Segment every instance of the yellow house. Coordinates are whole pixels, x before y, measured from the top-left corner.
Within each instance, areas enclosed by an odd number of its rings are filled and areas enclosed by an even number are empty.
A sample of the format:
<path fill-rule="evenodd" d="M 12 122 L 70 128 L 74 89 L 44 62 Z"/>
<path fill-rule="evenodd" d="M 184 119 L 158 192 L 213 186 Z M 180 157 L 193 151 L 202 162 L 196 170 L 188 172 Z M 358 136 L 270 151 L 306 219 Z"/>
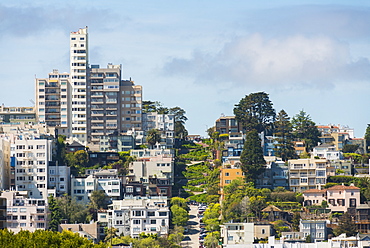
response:
<path fill-rule="evenodd" d="M 220 171 L 220 187 L 221 201 L 223 198 L 223 188 L 228 185 L 234 180 L 240 178 L 240 179 L 244 179 L 244 174 L 241 168 L 240 167 L 240 163 L 236 163 L 235 165 L 223 165 Z"/>

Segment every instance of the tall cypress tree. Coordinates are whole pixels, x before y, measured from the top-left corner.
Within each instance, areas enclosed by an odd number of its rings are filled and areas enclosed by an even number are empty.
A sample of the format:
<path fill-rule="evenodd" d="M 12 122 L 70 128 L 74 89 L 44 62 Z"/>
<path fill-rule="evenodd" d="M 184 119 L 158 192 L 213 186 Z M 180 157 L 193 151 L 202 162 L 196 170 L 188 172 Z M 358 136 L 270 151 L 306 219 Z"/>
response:
<path fill-rule="evenodd" d="M 308 115 L 305 111 L 301 110 L 300 113 L 293 117 L 292 121 L 293 131 L 294 137 L 298 140 L 305 141 L 306 151 L 307 152 L 311 151 L 314 146 L 317 146 L 318 142 L 320 142 L 320 137 L 321 133 L 320 132 L 317 128 L 315 122 L 313 122 L 309 114 Z"/>
<path fill-rule="evenodd" d="M 50 215 L 49 229 L 52 231 L 58 231 L 58 227 L 60 223 L 62 216 L 61 218 L 61 213 L 58 205 L 54 197 L 52 195 L 48 197 L 48 203 L 49 207 Z"/>
<path fill-rule="evenodd" d="M 278 114 L 276 120 L 274 124 L 275 127 L 274 134 L 276 138 L 274 139 L 277 143 L 274 148 L 275 154 L 276 156 L 281 157 L 283 161 L 286 161 L 293 158 L 297 157 L 295 151 L 293 142 L 292 127 L 289 116 L 287 114 L 284 110 L 281 110 Z"/>
<path fill-rule="evenodd" d="M 263 150 L 261 145 L 261 141 L 256 130 L 251 130 L 246 135 L 246 139 L 244 145 L 243 150 L 240 157 L 241 167 L 244 173 L 245 173 L 245 177 L 247 181 L 255 181 L 259 175 L 263 173 L 266 162 L 263 156 Z"/>

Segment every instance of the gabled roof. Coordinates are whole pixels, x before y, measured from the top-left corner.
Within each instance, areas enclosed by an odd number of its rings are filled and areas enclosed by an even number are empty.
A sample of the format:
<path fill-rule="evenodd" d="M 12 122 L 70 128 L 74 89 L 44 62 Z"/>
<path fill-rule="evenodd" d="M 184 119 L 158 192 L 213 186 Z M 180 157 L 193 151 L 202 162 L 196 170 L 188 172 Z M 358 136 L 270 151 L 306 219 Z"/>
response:
<path fill-rule="evenodd" d="M 351 186 L 340 185 L 337 185 L 333 186 L 327 189 L 328 190 L 349 190 L 353 189 L 360 190 L 360 188 L 356 187 L 351 185 Z"/>
<path fill-rule="evenodd" d="M 73 141 L 72 143 L 67 146 L 70 147 L 72 146 L 75 147 L 86 147 L 84 146 L 78 142 L 77 141 Z"/>
<path fill-rule="evenodd" d="M 277 207 L 273 205 L 270 205 L 268 206 L 261 211 L 264 212 L 272 212 L 270 211 L 279 212 L 285 212 L 283 211 Z"/>
<path fill-rule="evenodd" d="M 325 193 L 326 191 L 326 189 L 321 189 L 323 190 L 317 189 L 309 189 L 305 191 L 304 190 L 303 194 L 308 193 Z"/>

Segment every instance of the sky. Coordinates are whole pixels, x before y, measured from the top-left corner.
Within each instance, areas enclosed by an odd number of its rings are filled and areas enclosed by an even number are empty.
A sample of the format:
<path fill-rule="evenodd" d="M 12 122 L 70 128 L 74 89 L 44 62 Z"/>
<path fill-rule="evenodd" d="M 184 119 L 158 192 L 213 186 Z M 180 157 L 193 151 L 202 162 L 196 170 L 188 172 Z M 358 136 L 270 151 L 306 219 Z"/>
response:
<path fill-rule="evenodd" d="M 0 102 L 7 106 L 32 106 L 35 98 L 35 78 L 45 78 L 54 68 L 64 73 L 69 71 L 69 34 L 88 25 L 89 39 L 89 64 L 98 64 L 104 68 L 108 63 L 121 64 L 123 68 L 123 79 L 131 79 L 143 87 L 143 100 L 158 101 L 168 107 L 178 106 L 184 109 L 188 118 L 186 126 L 190 134 L 206 135 L 206 130 L 215 125 L 215 120 L 223 115 L 232 116 L 234 105 L 251 93 L 263 91 L 267 93 L 277 113 L 283 109 L 292 117 L 304 110 L 316 124 L 326 125 L 330 124 L 354 127 L 356 137 L 363 137 L 367 125 L 370 121 L 369 105 L 370 83 L 370 0 L 319 0 L 315 1 L 295 0 L 263 0 L 259 1 L 243 0 L 190 0 L 186 1 L 152 0 L 133 1 L 119 0 L 82 0 L 66 1 L 44 0 L 1 0 L 0 5 Z"/>

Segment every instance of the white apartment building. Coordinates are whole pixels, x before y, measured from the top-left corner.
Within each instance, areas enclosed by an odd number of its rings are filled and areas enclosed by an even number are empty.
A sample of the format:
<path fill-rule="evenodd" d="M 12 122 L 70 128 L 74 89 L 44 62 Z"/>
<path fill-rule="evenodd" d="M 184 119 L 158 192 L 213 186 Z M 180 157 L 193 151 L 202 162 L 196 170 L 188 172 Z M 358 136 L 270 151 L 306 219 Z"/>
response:
<path fill-rule="evenodd" d="M 88 203 L 92 192 L 98 190 L 103 190 L 106 194 L 109 197 L 113 200 L 121 199 L 122 193 L 122 185 L 121 180 L 118 176 L 116 169 L 110 169 L 106 170 L 89 170 L 91 174 L 86 177 L 71 177 L 71 196 L 77 200 L 77 201 L 81 201 L 85 203 Z"/>
<path fill-rule="evenodd" d="M 129 167 L 129 174 L 125 176 L 130 178 L 131 181 L 140 181 L 144 183 L 148 183 L 150 178 L 159 178 L 168 179 L 170 184 L 173 185 L 174 173 L 174 165 L 173 150 L 168 149 L 158 150 L 131 150 L 131 156 L 137 156 L 137 161 L 132 162 Z"/>
<path fill-rule="evenodd" d="M 335 146 L 334 145 L 326 144 L 322 144 L 313 148 L 313 156 L 316 157 L 323 158 L 332 161 L 338 160 L 342 159 L 342 152 L 337 150 Z"/>
<path fill-rule="evenodd" d="M 77 139 L 83 143 L 87 142 L 87 90 L 88 62 L 89 64 L 88 55 L 88 29 L 87 27 L 81 28 L 76 32 L 71 32 L 70 37 L 70 66 L 71 88 L 72 94 L 71 98 L 72 104 L 71 106 L 72 110 L 72 114 L 71 118 L 72 124 L 72 136 Z"/>
<path fill-rule="evenodd" d="M 159 144 L 159 149 L 161 148 L 166 149 L 173 148 L 174 144 L 175 133 L 174 129 L 175 123 L 175 116 L 172 114 L 160 114 L 156 112 L 150 112 L 146 113 L 143 113 L 143 130 L 147 132 L 148 131 L 152 129 L 157 129 L 161 134 L 161 140 Z"/>
<path fill-rule="evenodd" d="M 134 238 L 138 238 L 140 233 L 155 233 L 160 236 L 167 235 L 169 231 L 169 219 L 170 211 L 168 205 L 168 201 L 166 197 L 153 197 L 149 198 L 135 197 L 137 198 L 126 199 L 118 201 L 114 201 L 109 207 L 107 214 L 108 227 L 113 227 L 118 229 L 117 234 L 129 235 Z"/>
<path fill-rule="evenodd" d="M 10 142 L 4 139 L 0 138 L 0 189 L 8 189 L 10 185 Z"/>
<path fill-rule="evenodd" d="M 38 199 L 47 199 L 49 186 L 48 181 L 49 176 L 48 165 L 52 158 L 52 141 L 44 139 L 36 139 L 32 140 L 24 139 L 17 139 L 11 146 L 11 156 L 15 158 L 15 185 L 17 190 L 28 191 L 30 197 Z"/>
<path fill-rule="evenodd" d="M 59 164 L 51 165 L 49 161 L 48 172 L 48 189 L 55 189 L 56 196 L 58 196 L 69 193 L 70 180 L 70 168 L 65 165 L 57 165 Z"/>
<path fill-rule="evenodd" d="M 325 159 L 314 159 L 310 158 L 308 159 L 296 159 L 288 161 L 289 173 L 289 182 L 290 190 L 297 192 L 302 192 L 309 189 L 316 189 L 320 185 L 322 186 L 326 184 L 327 175 L 327 171 L 330 167 L 330 163 Z"/>
<path fill-rule="evenodd" d="M 27 230 L 32 232 L 39 229 L 44 230 L 48 229 L 48 207 L 47 200 L 43 199 L 27 198 L 28 191 L 6 191 L 1 194 L 1 198 L 6 198 L 7 204 L 7 226 L 8 230 L 18 233 L 21 230 Z"/>

